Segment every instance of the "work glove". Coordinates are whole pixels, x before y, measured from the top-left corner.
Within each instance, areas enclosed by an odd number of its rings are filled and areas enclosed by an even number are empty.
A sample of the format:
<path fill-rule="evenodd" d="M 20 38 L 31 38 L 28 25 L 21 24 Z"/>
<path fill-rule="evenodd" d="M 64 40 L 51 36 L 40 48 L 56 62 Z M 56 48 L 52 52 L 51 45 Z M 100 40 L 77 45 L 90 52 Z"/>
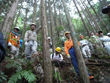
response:
<path fill-rule="evenodd" d="M 12 46 L 12 45 L 9 41 L 8 46 Z"/>
<path fill-rule="evenodd" d="M 71 58 L 72 57 L 68 54 L 67 53 L 67 58 Z"/>
<path fill-rule="evenodd" d="M 25 46 L 29 45 L 27 44 L 29 43 L 25 42 Z"/>

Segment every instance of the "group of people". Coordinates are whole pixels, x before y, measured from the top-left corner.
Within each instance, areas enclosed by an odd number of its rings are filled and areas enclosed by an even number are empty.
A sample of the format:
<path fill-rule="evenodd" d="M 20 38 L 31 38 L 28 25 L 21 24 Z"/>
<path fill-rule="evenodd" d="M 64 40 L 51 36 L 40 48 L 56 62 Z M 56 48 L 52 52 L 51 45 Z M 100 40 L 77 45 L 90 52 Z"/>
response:
<path fill-rule="evenodd" d="M 98 37 L 96 34 L 95 36 L 93 32 L 91 32 L 91 36 L 89 40 L 85 39 L 83 35 L 80 36 L 80 41 L 78 43 L 82 51 L 82 53 L 86 59 L 91 57 L 91 52 L 94 53 L 96 53 L 97 49 L 97 47 L 106 49 L 106 50 L 109 56 L 110 54 L 110 33 L 107 34 L 107 36 L 104 36 L 102 31 L 99 31 L 98 33 Z M 37 34 L 40 29 L 42 28 L 40 27 L 36 29 L 36 25 L 35 23 L 31 23 L 30 26 L 31 30 L 26 31 L 24 38 L 25 50 L 25 52 L 24 50 L 27 59 L 30 60 L 32 55 L 37 53 Z M 10 47 L 11 51 L 9 52 L 13 55 L 12 59 L 16 58 L 17 56 L 18 58 L 19 52 L 19 48 L 20 48 L 22 43 L 24 42 L 22 41 L 24 40 L 20 39 L 20 35 L 18 33 L 20 29 L 18 28 L 20 27 L 15 27 L 12 32 L 10 32 L 8 40 L 8 44 L 6 44 Z M 76 72 L 78 76 L 80 76 L 79 74 L 79 70 L 77 61 L 75 52 L 73 42 L 74 40 L 71 39 L 71 35 L 69 31 L 67 31 L 65 32 L 65 36 L 67 39 L 68 40 L 64 43 L 63 41 L 62 47 L 63 45 L 65 49 L 65 53 L 69 59 L 70 57 L 71 59 L 72 65 L 73 65 Z M 58 47 L 55 49 L 55 53 L 52 53 L 50 56 L 50 58 L 52 63 L 58 63 L 54 65 L 58 67 L 59 67 L 59 63 L 61 67 L 62 68 L 65 63 L 63 60 L 63 56 L 61 54 L 61 49 L 62 48 Z M 2 33 L 0 33 L 0 62 L 3 60 L 6 54 L 5 41 L 3 37 Z M 108 14 L 108 15 L 110 19 L 110 6 L 107 7 L 102 10 L 102 13 L 107 14 Z M 48 37 L 49 43 L 49 47 L 52 48 L 52 42 L 49 40 L 52 38 Z M 89 79 L 93 79 L 94 77 L 89 75 L 89 72 L 88 75 Z M 51 48 L 50 52 L 52 50 Z M 64 40 L 64 37 L 63 38 Z"/>

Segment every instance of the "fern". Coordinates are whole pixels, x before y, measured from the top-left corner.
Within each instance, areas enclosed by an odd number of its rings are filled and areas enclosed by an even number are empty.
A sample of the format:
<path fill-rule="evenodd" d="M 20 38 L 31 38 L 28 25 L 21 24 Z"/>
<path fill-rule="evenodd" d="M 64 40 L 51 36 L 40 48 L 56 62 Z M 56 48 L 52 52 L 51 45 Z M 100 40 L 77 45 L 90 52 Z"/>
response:
<path fill-rule="evenodd" d="M 27 70 L 24 70 L 20 71 L 16 73 L 8 79 L 11 79 L 7 82 L 10 83 L 17 83 L 17 81 L 23 79 L 21 78 L 25 78 L 28 82 L 29 83 L 34 83 L 34 81 L 38 79 L 35 78 L 35 76 L 30 69 L 28 72 Z"/>
<path fill-rule="evenodd" d="M 0 77 L 0 83 L 4 82 L 1 80 L 5 80 L 6 81 L 8 76 L 3 73 L 5 72 L 1 72 Z"/>

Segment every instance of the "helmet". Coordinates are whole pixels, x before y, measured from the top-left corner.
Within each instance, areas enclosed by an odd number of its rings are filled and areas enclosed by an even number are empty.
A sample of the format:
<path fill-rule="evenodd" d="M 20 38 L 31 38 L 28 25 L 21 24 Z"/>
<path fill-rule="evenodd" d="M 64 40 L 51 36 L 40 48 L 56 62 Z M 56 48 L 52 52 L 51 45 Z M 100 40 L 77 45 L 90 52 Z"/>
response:
<path fill-rule="evenodd" d="M 36 28 L 36 24 L 34 23 L 32 23 L 31 22 L 30 27 L 33 25 L 35 25 Z"/>
<path fill-rule="evenodd" d="M 61 52 L 61 48 L 59 47 L 58 46 L 55 50 L 55 51 L 60 52 Z"/>
<path fill-rule="evenodd" d="M 16 29 L 20 30 L 20 28 L 18 27 L 13 28 Z"/>
<path fill-rule="evenodd" d="M 48 39 L 51 39 L 49 36 Z"/>
<path fill-rule="evenodd" d="M 65 33 L 66 36 L 66 34 L 70 34 L 69 30 L 68 32 L 67 30 Z"/>
<path fill-rule="evenodd" d="M 80 38 L 84 38 L 83 34 L 82 36 L 81 34 Z"/>
<path fill-rule="evenodd" d="M 110 33 L 107 33 L 107 35 L 110 35 Z"/>

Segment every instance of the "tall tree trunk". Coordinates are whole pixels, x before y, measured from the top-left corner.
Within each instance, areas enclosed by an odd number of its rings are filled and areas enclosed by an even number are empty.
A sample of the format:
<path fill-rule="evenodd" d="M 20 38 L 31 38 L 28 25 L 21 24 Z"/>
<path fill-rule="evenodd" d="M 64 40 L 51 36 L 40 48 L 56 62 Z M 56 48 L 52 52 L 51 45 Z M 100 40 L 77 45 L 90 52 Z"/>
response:
<path fill-rule="evenodd" d="M 52 67 L 50 59 L 49 47 L 48 42 L 48 38 L 47 40 L 48 36 L 47 25 L 46 19 L 45 8 L 45 4 L 44 0 L 41 0 L 41 19 L 42 33 L 42 37 L 43 41 L 42 39 L 43 45 L 43 52 L 44 66 L 44 74 L 45 78 L 44 76 L 45 82 L 43 83 L 53 83 L 52 80 Z"/>
<path fill-rule="evenodd" d="M 74 3 L 77 10 L 79 14 L 79 16 L 80 16 L 85 28 L 86 29 L 89 36 L 90 36 L 90 32 L 89 29 L 86 24 L 79 10 L 75 1 L 76 0 L 73 0 Z"/>
<path fill-rule="evenodd" d="M 7 32 L 8 34 L 11 29 L 14 18 L 16 9 L 17 9 L 17 6 L 19 2 L 19 0 L 14 0 L 14 1 L 9 11 L 6 16 L 6 18 L 2 25 L 2 32 L 3 32 L 7 33 L 4 35 L 4 38 L 8 38 L 9 33 L 8 35 Z"/>
<path fill-rule="evenodd" d="M 59 14 L 60 22 L 61 24 L 59 25 L 63 26 L 63 22 L 61 13 L 60 4 L 59 2 Z"/>
<path fill-rule="evenodd" d="M 23 28 L 22 37 L 24 40 L 24 34 L 26 30 L 26 28 L 27 18 L 28 10 L 29 12 L 28 8 L 26 8 L 26 12 L 24 24 Z"/>
<path fill-rule="evenodd" d="M 78 3 L 82 11 L 88 22 L 88 23 L 92 29 L 92 30 L 95 34 L 96 32 L 94 28 L 91 24 L 91 23 L 88 18 L 88 17 L 84 11 L 84 10 L 81 6 L 81 5 L 77 0 L 77 5 Z"/>
<path fill-rule="evenodd" d="M 55 50 L 55 37 L 54 34 L 55 36 L 54 28 L 55 30 L 54 22 L 52 14 L 52 10 L 50 0 L 49 1 L 49 7 L 50 19 L 51 31 L 52 44 L 52 51 L 54 54 Z"/>
<path fill-rule="evenodd" d="M 100 31 L 101 29 L 99 25 L 95 19 L 94 17 L 89 10 L 87 6 L 84 2 L 81 1 L 83 0 L 80 0 L 82 3 L 86 11 L 87 12 L 94 23 L 97 29 L 97 31 Z"/>
<path fill-rule="evenodd" d="M 99 16 L 92 5 L 91 4 L 89 0 L 87 0 L 88 2 L 88 3 L 93 10 L 99 20 L 102 24 L 106 31 L 108 32 L 108 28 L 107 27 L 103 21 Z"/>
<path fill-rule="evenodd" d="M 34 0 L 34 4 L 33 17 L 32 22 L 35 23 L 36 23 L 36 18 L 37 10 L 36 12 L 37 6 L 37 0 Z"/>
<path fill-rule="evenodd" d="M 82 54 L 78 44 L 78 41 L 75 34 L 75 30 L 73 26 L 69 12 L 66 6 L 66 4 L 64 0 L 61 0 L 63 4 L 65 13 L 68 21 L 69 27 L 70 28 L 73 40 L 73 42 L 75 50 L 76 56 L 78 63 L 79 70 L 81 79 L 83 80 L 83 83 L 90 83 L 89 80 L 86 67 L 85 64 L 85 62 L 84 62 Z"/>
<path fill-rule="evenodd" d="M 41 26 L 41 10 L 39 11 L 39 26 Z M 40 5 L 40 9 L 41 9 L 41 5 Z M 40 3 L 41 4 L 41 3 Z"/>
<path fill-rule="evenodd" d="M 14 27 L 16 27 L 17 21 L 20 14 L 20 13 L 22 6 L 21 6 L 17 15 L 17 17 L 15 21 Z"/>
<path fill-rule="evenodd" d="M 59 29 L 59 25 L 58 18 L 55 5 L 55 0 L 53 0 L 54 9 L 55 15 L 56 26 L 57 32 L 58 38 L 59 36 L 59 32 L 60 34 Z"/>
<path fill-rule="evenodd" d="M 108 0 L 102 0 L 105 5 L 108 6 L 107 1 Z"/>

